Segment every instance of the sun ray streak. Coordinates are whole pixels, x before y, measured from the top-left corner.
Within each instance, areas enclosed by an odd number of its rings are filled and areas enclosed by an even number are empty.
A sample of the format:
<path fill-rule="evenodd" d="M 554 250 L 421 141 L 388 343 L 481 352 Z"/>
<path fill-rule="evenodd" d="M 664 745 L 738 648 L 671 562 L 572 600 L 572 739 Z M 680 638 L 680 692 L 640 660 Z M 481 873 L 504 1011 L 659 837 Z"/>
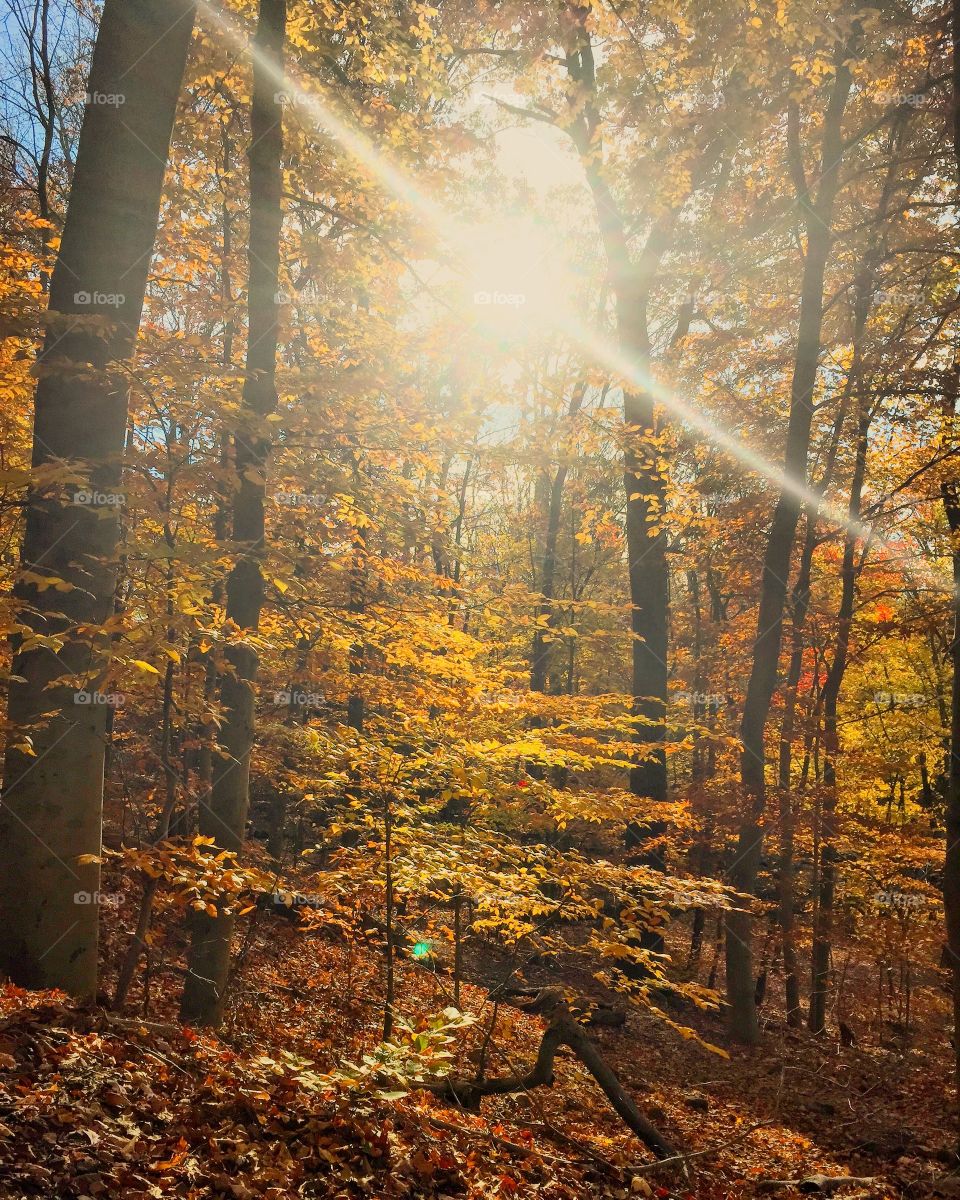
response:
<path fill-rule="evenodd" d="M 427 223 L 452 256 L 452 263 L 467 271 L 475 240 L 472 231 L 418 187 L 408 174 L 391 163 L 363 131 L 352 126 L 315 94 L 306 91 L 251 44 L 241 23 L 223 13 L 207 0 L 198 0 L 199 8 L 240 53 L 250 54 L 275 82 L 278 91 L 291 98 L 299 114 L 305 114 L 317 130 L 332 137 L 396 199 L 405 204 Z M 879 537 L 873 527 L 849 518 L 848 513 L 762 455 L 733 432 L 644 373 L 613 343 L 597 334 L 575 316 L 557 311 L 553 326 L 572 340 L 593 362 L 614 373 L 623 384 L 647 392 L 678 421 L 695 430 L 716 447 L 730 454 L 745 468 L 763 477 L 859 539 L 865 539 L 895 555 L 903 549 Z M 931 570 L 925 569 L 922 582 L 939 590 L 953 590 Z M 912 568 L 904 567 L 907 575 L 917 575 Z"/>

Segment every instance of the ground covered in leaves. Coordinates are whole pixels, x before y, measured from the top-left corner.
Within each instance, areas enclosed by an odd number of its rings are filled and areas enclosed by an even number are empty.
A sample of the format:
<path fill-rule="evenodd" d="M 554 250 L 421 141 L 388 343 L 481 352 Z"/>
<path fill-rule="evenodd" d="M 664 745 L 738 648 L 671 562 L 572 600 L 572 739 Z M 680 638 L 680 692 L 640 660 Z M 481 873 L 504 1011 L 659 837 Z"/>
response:
<path fill-rule="evenodd" d="M 252 946 L 221 1038 L 176 1026 L 176 975 L 155 980 L 150 1019 L 76 1006 L 58 994 L 4 989 L 0 1013 L 0 1197 L 9 1198 L 273 1197 L 447 1197 L 525 1196 L 546 1198 L 653 1196 L 712 1200 L 768 1194 L 793 1197 L 799 1188 L 770 1189 L 774 1180 L 847 1175 L 874 1179 L 834 1191 L 840 1197 L 960 1196 L 946 1143 L 947 1062 L 916 1049 L 845 1047 L 788 1029 L 770 1011 L 762 1047 L 723 1059 L 679 1038 L 654 1017 L 632 1012 L 622 1029 L 598 1029 L 592 1034 L 644 1111 L 688 1156 L 683 1164 L 658 1165 L 624 1127 L 579 1061 L 561 1052 L 554 1087 L 484 1100 L 480 1112 L 465 1112 L 419 1090 L 403 1095 L 328 1077 L 343 1063 L 360 1063 L 379 1043 L 383 960 L 376 948 L 331 943 L 273 921 Z M 482 988 L 464 985 L 461 1004 L 480 1018 L 458 1037 L 458 1073 L 471 1074 L 484 1053 L 487 1073 L 508 1074 L 532 1062 L 544 1026 L 540 1018 L 501 1005 L 492 1036 L 488 1036 L 492 1008 Z M 435 1012 L 449 1004 L 449 981 L 411 962 L 402 965 L 399 994 L 405 1014 Z M 722 1042 L 722 1027 L 715 1015 L 686 1016 L 707 1039 Z"/>

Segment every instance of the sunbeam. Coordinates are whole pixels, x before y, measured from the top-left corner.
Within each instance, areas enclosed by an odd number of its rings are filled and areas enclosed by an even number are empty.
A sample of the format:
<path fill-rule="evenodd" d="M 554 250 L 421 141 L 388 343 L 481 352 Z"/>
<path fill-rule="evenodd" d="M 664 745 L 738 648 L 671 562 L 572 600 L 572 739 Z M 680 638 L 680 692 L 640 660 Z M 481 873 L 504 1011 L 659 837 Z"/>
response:
<path fill-rule="evenodd" d="M 731 455 L 741 466 L 760 475 L 858 538 L 873 537 L 874 543 L 892 551 L 894 547 L 879 537 L 871 526 L 850 519 L 847 513 L 748 445 L 744 440 L 637 368 L 618 347 L 589 328 L 549 286 L 537 288 L 537 324 L 548 325 L 570 338 L 594 363 L 611 371 L 628 387 L 649 393 L 673 418 L 698 431 L 708 442 Z M 278 91 L 289 97 L 299 113 L 306 114 L 317 130 L 329 134 L 396 198 L 408 206 L 431 227 L 444 246 L 467 279 L 475 281 L 489 277 L 490 258 L 478 253 L 477 230 L 454 218 L 376 148 L 367 135 L 334 113 L 329 105 L 294 81 L 288 72 L 281 72 L 252 45 L 239 23 L 227 17 L 208 0 L 199 0 L 200 8 L 239 52 L 251 54 L 275 81 Z M 478 319 L 488 321 L 498 306 L 480 301 Z M 503 287 L 498 289 L 506 299 L 500 310 L 510 312 L 512 293 Z M 509 266 L 510 246 L 493 256 Z M 494 296 L 497 288 L 476 288 L 484 296 Z M 546 304 L 546 295 L 552 295 L 552 303 Z M 529 291 L 529 271 L 525 276 Z"/>

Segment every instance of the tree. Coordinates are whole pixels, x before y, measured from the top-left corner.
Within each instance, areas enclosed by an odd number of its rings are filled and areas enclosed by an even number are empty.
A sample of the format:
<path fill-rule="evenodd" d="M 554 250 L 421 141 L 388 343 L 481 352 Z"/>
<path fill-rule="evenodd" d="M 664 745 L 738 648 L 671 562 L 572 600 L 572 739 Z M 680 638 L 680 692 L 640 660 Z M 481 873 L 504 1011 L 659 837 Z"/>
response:
<path fill-rule="evenodd" d="M 946 772 L 946 845 L 943 886 L 945 907 L 948 959 L 951 971 L 954 1029 L 952 1042 L 954 1053 L 954 1110 L 955 1132 L 960 1137 L 960 486 L 955 478 L 948 478 L 942 483 L 941 492 L 950 546 L 953 588 L 951 602 L 952 628 L 949 633 L 949 660 L 951 668 L 950 702 L 948 712 L 948 756 Z M 960 2 L 954 0 L 950 6 L 952 61 L 952 143 L 955 172 L 954 187 L 960 196 Z M 957 396 L 960 389 L 960 364 L 955 353 L 953 369 L 949 373 L 943 403 L 944 440 L 951 450 L 956 451 Z"/>
<path fill-rule="evenodd" d="M 267 420 L 277 406 L 276 367 L 279 330 L 280 256 L 283 132 L 281 91 L 287 0 L 261 0 L 253 56 L 253 91 L 251 109 L 249 254 L 248 259 L 248 335 L 242 418 L 232 437 L 235 479 L 232 538 L 238 555 L 226 583 L 226 619 L 232 631 L 219 688 L 225 716 L 219 733 L 220 751 L 215 757 L 211 792 L 200 801 L 200 832 L 226 851 L 239 852 L 244 839 L 249 801 L 250 756 L 254 738 L 258 654 L 251 636 L 257 633 L 264 596 L 265 519 L 264 505 L 270 443 Z M 221 1021 L 228 979 L 234 916 L 229 910 L 213 914 L 198 914 L 193 927 L 191 951 L 181 1006 L 181 1017 L 189 1023 L 217 1025 Z"/>
<path fill-rule="evenodd" d="M 785 473 L 796 486 L 805 482 L 821 341 L 824 277 L 830 247 L 833 209 L 840 182 L 843 116 L 852 82 L 849 60 L 854 47 L 852 38 L 839 37 L 834 59 L 834 76 L 821 136 L 820 163 L 815 190 L 806 182 L 799 140 L 799 113 L 794 102 L 790 107 L 791 151 L 807 241 L 784 461 Z M 775 505 L 763 563 L 756 636 L 741 725 L 742 820 L 730 879 L 739 892 L 755 891 L 762 849 L 762 819 L 766 803 L 766 724 L 776 684 L 782 640 L 783 617 L 793 544 L 802 504 L 797 489 L 783 488 Z M 732 1034 L 748 1044 L 758 1040 L 750 914 L 746 909 L 729 914 L 726 939 L 727 988 Z"/>
<path fill-rule="evenodd" d="M 16 590 L 20 624 L 9 697 L 10 725 L 0 826 L 1 911 L 0 963 L 17 983 L 31 987 L 58 986 L 83 997 L 96 991 L 100 844 L 106 707 L 98 687 L 108 661 L 108 622 L 113 610 L 130 358 L 135 345 L 156 229 L 165 164 L 196 9 L 192 0 L 107 0 L 99 27 L 65 228 L 50 285 L 48 328 L 40 360 L 35 405 L 31 486 Z"/>

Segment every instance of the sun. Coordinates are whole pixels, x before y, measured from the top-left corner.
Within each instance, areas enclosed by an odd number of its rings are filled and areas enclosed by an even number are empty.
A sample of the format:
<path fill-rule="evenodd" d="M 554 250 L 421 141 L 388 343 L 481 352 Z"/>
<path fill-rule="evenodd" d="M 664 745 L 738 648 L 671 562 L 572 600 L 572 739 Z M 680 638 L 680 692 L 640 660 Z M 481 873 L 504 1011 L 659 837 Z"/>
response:
<path fill-rule="evenodd" d="M 533 215 L 512 215 L 469 227 L 463 239 L 465 306 L 472 310 L 476 324 L 504 333 L 514 332 L 520 336 L 531 336 L 561 327 L 572 306 L 574 280 L 565 256 L 560 231 L 552 229 Z"/>

